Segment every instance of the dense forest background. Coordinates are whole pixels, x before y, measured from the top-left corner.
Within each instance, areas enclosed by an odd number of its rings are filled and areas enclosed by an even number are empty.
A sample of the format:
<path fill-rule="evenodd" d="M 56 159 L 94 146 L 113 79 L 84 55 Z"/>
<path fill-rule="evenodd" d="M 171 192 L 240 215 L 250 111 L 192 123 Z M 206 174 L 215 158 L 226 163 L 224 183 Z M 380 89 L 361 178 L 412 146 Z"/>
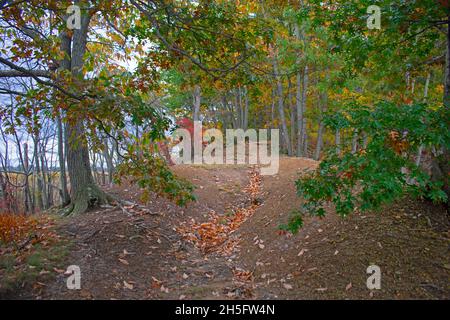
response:
<path fill-rule="evenodd" d="M 450 29 L 450 5 L 448 0 L 389 1 L 385 0 L 355 0 L 335 1 L 313 0 L 108 0 L 0 0 L 0 298 L 42 299 L 448 299 L 450 220 L 448 214 L 449 181 Z M 263 164 L 173 164 L 170 155 L 178 152 L 173 132 L 178 128 L 191 129 L 193 121 L 201 121 L 204 129 L 279 130 L 279 169 L 275 175 L 263 175 Z"/>
<path fill-rule="evenodd" d="M 321 214 L 320 202 L 333 200 L 342 214 L 350 212 L 357 201 L 370 209 L 407 191 L 444 202 L 448 190 L 448 108 L 442 104 L 448 95 L 448 6 L 438 1 L 391 2 L 387 1 L 347 1 L 330 3 L 321 1 L 134 1 L 1 1 L 1 129 L 0 162 L 1 208 L 2 212 L 35 213 L 56 206 L 64 207 L 67 214 L 84 212 L 88 207 L 112 201 L 97 185 L 111 184 L 122 175 L 133 175 L 144 188 L 183 203 L 190 200 L 190 186 L 173 175 L 158 153 L 158 147 L 178 118 L 187 117 L 214 128 L 280 128 L 281 153 L 289 156 L 325 159 L 320 174 L 299 180 L 298 188 L 312 200 L 307 210 Z M 379 7 L 381 28 L 374 27 L 375 11 L 367 10 L 371 4 Z M 362 181 L 363 189 L 357 197 L 350 191 Z"/>

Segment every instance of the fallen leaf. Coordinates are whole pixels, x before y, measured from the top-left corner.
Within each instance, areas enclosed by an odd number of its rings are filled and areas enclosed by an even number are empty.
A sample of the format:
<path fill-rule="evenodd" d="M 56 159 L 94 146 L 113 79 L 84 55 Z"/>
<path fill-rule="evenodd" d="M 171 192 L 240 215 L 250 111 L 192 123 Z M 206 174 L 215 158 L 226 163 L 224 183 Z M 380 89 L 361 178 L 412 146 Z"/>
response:
<path fill-rule="evenodd" d="M 284 282 L 283 287 L 287 290 L 292 290 L 293 288 L 293 286 L 289 284 L 285 283 Z"/>
<path fill-rule="evenodd" d="M 73 274 L 73 271 L 67 270 L 65 270 L 64 273 L 64 275 L 69 276 Z"/>
<path fill-rule="evenodd" d="M 119 258 L 118 260 L 123 264 L 125 265 L 129 265 L 129 262 L 127 260 Z"/>
<path fill-rule="evenodd" d="M 154 288 L 160 288 L 162 285 L 162 281 L 161 281 L 156 278 L 152 276 L 152 282 L 151 287 Z"/>
<path fill-rule="evenodd" d="M 89 291 L 85 290 L 81 290 L 80 292 L 80 296 L 85 299 L 92 299 L 93 296 L 92 295 Z"/>
<path fill-rule="evenodd" d="M 162 285 L 161 285 L 160 289 L 162 292 L 169 293 L 169 289 L 165 287 Z"/>
<path fill-rule="evenodd" d="M 133 290 L 134 286 L 131 284 L 125 281 L 123 281 L 124 287 L 130 290 Z"/>
<path fill-rule="evenodd" d="M 59 269 L 55 267 L 56 268 L 53 268 L 54 271 L 58 273 L 63 273 L 66 271 L 62 269 Z"/>
<path fill-rule="evenodd" d="M 345 290 L 346 288 L 346 291 L 350 290 L 352 287 L 352 283 L 351 282 L 346 286 Z"/>

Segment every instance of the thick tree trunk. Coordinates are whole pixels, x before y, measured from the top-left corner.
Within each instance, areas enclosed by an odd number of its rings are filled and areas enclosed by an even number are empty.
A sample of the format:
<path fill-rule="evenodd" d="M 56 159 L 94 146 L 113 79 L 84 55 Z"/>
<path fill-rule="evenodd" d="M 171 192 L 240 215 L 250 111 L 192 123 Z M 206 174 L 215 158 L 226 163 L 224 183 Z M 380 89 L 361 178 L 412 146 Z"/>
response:
<path fill-rule="evenodd" d="M 70 193 L 71 203 L 63 214 L 70 214 L 74 215 L 85 212 L 88 208 L 108 202 L 109 198 L 95 183 L 93 178 L 89 160 L 89 154 L 84 126 L 82 119 L 71 119 L 66 123 L 67 151 L 67 165 L 71 187 Z M 84 63 L 84 55 L 86 51 L 87 37 L 88 30 L 91 17 L 89 12 L 82 10 L 81 24 L 81 28 L 74 30 L 72 42 L 71 62 L 70 66 L 75 85 L 82 82 L 83 75 L 82 70 Z"/>
<path fill-rule="evenodd" d="M 66 213 L 67 214 L 77 214 L 85 212 L 90 207 L 91 207 L 109 202 L 106 194 L 98 188 L 93 178 L 89 160 L 87 145 L 83 124 L 82 122 L 78 122 L 75 124 L 66 126 L 67 133 L 69 139 L 68 143 L 69 145 L 67 155 L 67 164 L 71 186 L 71 191 L 70 195 L 71 199 L 71 204 Z"/>

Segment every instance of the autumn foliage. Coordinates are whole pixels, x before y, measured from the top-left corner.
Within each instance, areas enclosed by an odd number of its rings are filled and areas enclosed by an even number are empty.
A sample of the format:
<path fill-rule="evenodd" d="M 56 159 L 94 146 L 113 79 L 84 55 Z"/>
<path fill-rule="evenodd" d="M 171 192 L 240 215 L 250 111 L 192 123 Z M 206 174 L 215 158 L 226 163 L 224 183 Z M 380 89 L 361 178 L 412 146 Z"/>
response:
<path fill-rule="evenodd" d="M 288 224 L 283 227 L 296 232 L 302 224 L 302 214 L 306 213 L 321 216 L 326 213 L 325 205 L 332 202 L 337 213 L 344 216 L 358 210 L 376 210 L 406 194 L 418 198 L 428 198 L 437 203 L 447 201 L 447 197 L 442 188 L 442 182 L 433 180 L 430 171 L 415 164 L 418 147 L 448 146 L 450 139 L 447 125 L 448 109 L 444 108 L 432 110 L 423 104 L 407 105 L 398 105 L 388 102 L 380 102 L 373 110 L 363 106 L 351 106 L 340 117 L 346 121 L 346 125 L 358 132 L 364 132 L 367 137 L 367 145 L 362 147 L 362 151 L 354 152 L 348 147 L 340 154 L 330 149 L 317 169 L 304 175 L 296 182 L 298 194 L 306 199 L 299 212 L 294 212 Z"/>
<path fill-rule="evenodd" d="M 230 235 L 242 225 L 248 218 L 252 216 L 259 205 L 255 199 L 260 191 L 261 178 L 256 170 L 251 172 L 251 179 L 249 185 L 243 190 L 252 200 L 250 205 L 242 208 L 235 208 L 233 214 L 229 215 L 220 215 L 213 211 L 210 214 L 209 220 L 203 223 L 199 223 L 193 220 L 190 223 L 181 225 L 177 231 L 182 234 L 184 238 L 194 244 L 205 253 L 217 252 L 224 254 L 228 254 L 232 252 L 237 242 L 236 239 L 230 239 Z"/>
<path fill-rule="evenodd" d="M 33 217 L 17 214 L 0 214 L 0 244 L 11 244 L 11 243 L 28 245 L 28 243 L 33 244 L 43 241 L 52 237 L 50 229 L 54 222 L 49 217 Z"/>
<path fill-rule="evenodd" d="M 4 214 L 0 216 L 0 241 L 4 243 L 8 243 L 22 239 L 36 228 L 37 222 L 35 219 L 29 218 L 23 215 Z"/>

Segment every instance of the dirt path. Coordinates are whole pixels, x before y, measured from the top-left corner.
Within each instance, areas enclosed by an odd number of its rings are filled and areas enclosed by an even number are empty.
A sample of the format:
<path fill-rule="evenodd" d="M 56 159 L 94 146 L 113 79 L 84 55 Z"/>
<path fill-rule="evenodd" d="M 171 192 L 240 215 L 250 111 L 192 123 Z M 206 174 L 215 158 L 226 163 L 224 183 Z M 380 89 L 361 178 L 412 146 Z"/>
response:
<path fill-rule="evenodd" d="M 180 166 L 175 169 L 178 173 L 196 184 L 198 201 L 185 208 L 180 208 L 163 199 L 156 199 L 147 205 L 146 212 L 136 208 L 125 208 L 128 213 L 116 208 L 109 208 L 70 219 L 61 227 L 61 231 L 73 240 L 73 248 L 67 260 L 68 265 L 79 265 L 82 271 L 82 291 L 67 291 L 64 275 L 59 275 L 56 281 L 43 288 L 38 294 L 38 298 L 77 299 L 83 298 L 104 299 L 168 299 L 191 298 L 195 299 L 228 297 L 226 290 L 233 290 L 233 270 L 229 261 L 222 256 L 204 255 L 199 249 L 185 241 L 176 228 L 195 219 L 200 222 L 207 221 L 212 211 L 222 216 L 231 213 L 234 207 L 244 207 L 249 200 L 242 190 L 248 182 L 251 169 L 247 167 L 229 168 L 212 168 Z M 126 185 L 108 190 L 124 199 L 134 201 L 139 199 L 139 190 L 133 186 Z"/>
<path fill-rule="evenodd" d="M 337 218 L 331 211 L 324 219 L 307 218 L 303 229 L 295 236 L 280 234 L 277 227 L 286 221 L 289 212 L 301 203 L 296 195 L 294 182 L 300 170 L 314 167 L 317 163 L 306 159 L 282 158 L 279 175 L 265 177 L 257 181 L 250 167 L 213 167 L 177 166 L 176 172 L 196 184 L 198 201 L 185 208 L 180 208 L 163 199 L 152 200 L 145 210 L 135 207 L 125 207 L 125 211 L 115 208 L 107 208 L 66 220 L 59 231 L 73 243 L 65 264 L 80 266 L 82 274 L 82 290 L 70 290 L 66 288 L 64 274 L 58 274 L 55 279 L 32 291 L 32 298 L 62 299 L 234 299 L 239 298 L 278 299 L 411 298 L 449 298 L 449 225 L 447 216 L 443 209 L 422 203 L 404 201 L 388 208 L 380 214 L 355 214 L 346 219 Z M 366 288 L 366 268 L 372 264 L 380 266 L 382 273 L 382 290 L 371 291 Z M 139 190 L 134 186 L 126 185 L 108 190 L 124 199 L 135 201 L 139 198 Z M 206 242 L 219 235 L 222 242 L 211 250 L 205 250 L 201 242 L 191 240 L 185 228 L 194 226 L 191 236 Z M 211 231 L 211 221 L 217 221 L 221 229 Z M 253 195 L 246 187 L 253 181 Z M 235 220 L 236 213 L 242 214 L 241 218 Z"/>
<path fill-rule="evenodd" d="M 264 205 L 259 208 L 251 221 L 247 221 L 239 231 L 243 239 L 240 260 L 243 266 L 254 273 L 257 298 L 305 299 L 367 299 L 371 298 L 384 299 L 433 299 L 450 297 L 449 277 L 450 273 L 449 254 L 450 249 L 448 216 L 445 209 L 425 203 L 405 200 L 385 208 L 379 213 L 355 213 L 344 219 L 337 216 L 330 207 L 324 219 L 306 217 L 304 226 L 297 235 L 280 235 L 275 231 L 278 225 L 286 221 L 290 211 L 298 206 L 301 200 L 297 197 L 294 182 L 298 176 L 299 169 L 316 166 L 309 160 L 282 159 L 279 175 L 265 177 L 263 181 L 265 197 Z M 382 275 L 381 290 L 368 291 L 366 283 L 368 276 L 366 270 L 369 265 L 379 265 Z M 264 249 L 259 249 L 255 237 L 265 244 Z"/>

